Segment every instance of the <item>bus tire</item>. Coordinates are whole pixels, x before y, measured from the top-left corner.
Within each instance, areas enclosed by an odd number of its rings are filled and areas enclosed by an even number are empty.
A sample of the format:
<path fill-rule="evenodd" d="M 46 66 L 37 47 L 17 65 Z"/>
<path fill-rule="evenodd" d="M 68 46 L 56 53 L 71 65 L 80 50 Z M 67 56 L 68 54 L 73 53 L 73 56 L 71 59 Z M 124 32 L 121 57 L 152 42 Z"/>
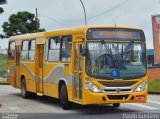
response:
<path fill-rule="evenodd" d="M 118 108 L 120 105 L 120 103 L 115 103 L 114 102 L 113 107 Z"/>
<path fill-rule="evenodd" d="M 65 110 L 71 109 L 72 105 L 71 102 L 68 101 L 68 97 L 67 88 L 65 84 L 64 83 L 61 87 L 60 94 L 60 100 L 62 108 Z"/>
<path fill-rule="evenodd" d="M 21 96 L 25 99 L 29 98 L 30 97 L 30 93 L 27 91 L 26 87 L 26 83 L 25 79 L 22 79 L 21 82 Z"/>

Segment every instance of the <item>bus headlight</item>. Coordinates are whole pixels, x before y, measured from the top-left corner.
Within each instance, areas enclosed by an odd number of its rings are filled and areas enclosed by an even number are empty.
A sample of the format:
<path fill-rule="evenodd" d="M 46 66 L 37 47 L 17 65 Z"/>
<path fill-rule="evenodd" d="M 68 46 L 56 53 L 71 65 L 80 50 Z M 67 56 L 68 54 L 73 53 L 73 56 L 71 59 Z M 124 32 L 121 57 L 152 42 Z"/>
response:
<path fill-rule="evenodd" d="M 135 90 L 135 92 L 141 92 L 145 89 L 147 88 L 147 81 L 145 81 L 139 85 Z"/>
<path fill-rule="evenodd" d="M 90 82 L 86 82 L 86 85 L 87 89 L 88 89 L 93 92 L 99 93 L 103 91 L 102 90 L 92 83 Z"/>

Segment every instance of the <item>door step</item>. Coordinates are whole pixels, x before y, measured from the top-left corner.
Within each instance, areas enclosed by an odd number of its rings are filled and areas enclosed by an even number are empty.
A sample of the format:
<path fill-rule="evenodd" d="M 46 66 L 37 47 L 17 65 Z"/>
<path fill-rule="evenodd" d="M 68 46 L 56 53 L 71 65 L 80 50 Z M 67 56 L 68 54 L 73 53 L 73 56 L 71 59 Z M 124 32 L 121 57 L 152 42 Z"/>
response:
<path fill-rule="evenodd" d="M 43 93 L 38 92 L 37 95 L 39 96 L 43 96 Z"/>

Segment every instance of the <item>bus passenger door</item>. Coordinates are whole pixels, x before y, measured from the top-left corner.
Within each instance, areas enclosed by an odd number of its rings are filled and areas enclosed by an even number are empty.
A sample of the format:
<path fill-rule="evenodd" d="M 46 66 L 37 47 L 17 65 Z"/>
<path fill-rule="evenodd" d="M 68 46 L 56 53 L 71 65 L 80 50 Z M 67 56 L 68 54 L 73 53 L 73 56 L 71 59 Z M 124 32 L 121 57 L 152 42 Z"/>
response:
<path fill-rule="evenodd" d="M 35 73 L 36 72 L 35 82 L 36 86 L 36 91 L 38 95 L 42 95 L 43 91 L 43 61 L 44 57 L 43 59 L 44 53 L 44 45 L 42 44 L 40 44 L 35 47 L 37 47 L 36 50 L 37 48 L 36 55 L 36 66 L 35 71 L 36 69 Z"/>
<path fill-rule="evenodd" d="M 20 55 L 21 47 L 20 46 L 16 46 L 16 70 L 14 83 L 15 85 L 13 86 L 18 87 L 20 87 L 20 83 L 19 70 L 20 59 Z"/>
<path fill-rule="evenodd" d="M 82 57 L 80 53 L 80 47 L 82 43 L 80 42 L 75 42 L 74 45 L 74 69 L 73 84 L 73 90 L 74 100 L 79 101 L 83 100 L 82 99 Z"/>

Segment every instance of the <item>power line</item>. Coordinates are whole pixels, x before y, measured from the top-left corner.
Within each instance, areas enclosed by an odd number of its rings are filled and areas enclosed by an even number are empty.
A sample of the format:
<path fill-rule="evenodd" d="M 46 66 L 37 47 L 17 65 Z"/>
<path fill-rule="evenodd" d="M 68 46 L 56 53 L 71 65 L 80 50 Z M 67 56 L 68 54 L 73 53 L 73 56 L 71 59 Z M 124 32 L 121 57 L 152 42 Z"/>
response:
<path fill-rule="evenodd" d="M 129 1 L 130 0 L 124 0 L 124 1 L 113 7 L 105 11 L 100 13 L 93 16 L 88 17 L 88 20 L 90 20 L 96 17 L 98 17 L 108 13 L 120 7 Z M 78 22 L 83 20 L 85 19 L 77 19 L 75 20 L 62 20 L 60 21 L 73 22 Z"/>
<path fill-rule="evenodd" d="M 96 15 L 90 17 L 89 19 L 94 19 L 92 18 L 98 17 L 103 15 L 116 9 L 120 7 L 124 4 L 128 2 L 130 0 L 126 0 L 116 6 L 103 12 Z"/>
<path fill-rule="evenodd" d="M 45 15 L 41 13 L 39 13 L 40 15 L 50 20 L 62 25 L 62 26 L 69 27 L 71 26 L 62 22 L 79 22 L 85 19 L 81 19 L 69 20 L 60 20 L 54 19 Z M 129 1 L 130 0 L 124 0 L 124 1 L 117 5 L 113 7 L 112 8 L 100 13 L 93 16 L 88 17 L 88 20 L 90 20 L 103 15 L 108 13 L 120 7 Z"/>
<path fill-rule="evenodd" d="M 71 27 L 68 25 L 63 23 L 56 19 L 54 19 L 45 15 L 41 13 L 37 13 L 46 18 L 47 18 L 47 19 L 55 22 L 62 25 L 62 26 Z"/>

